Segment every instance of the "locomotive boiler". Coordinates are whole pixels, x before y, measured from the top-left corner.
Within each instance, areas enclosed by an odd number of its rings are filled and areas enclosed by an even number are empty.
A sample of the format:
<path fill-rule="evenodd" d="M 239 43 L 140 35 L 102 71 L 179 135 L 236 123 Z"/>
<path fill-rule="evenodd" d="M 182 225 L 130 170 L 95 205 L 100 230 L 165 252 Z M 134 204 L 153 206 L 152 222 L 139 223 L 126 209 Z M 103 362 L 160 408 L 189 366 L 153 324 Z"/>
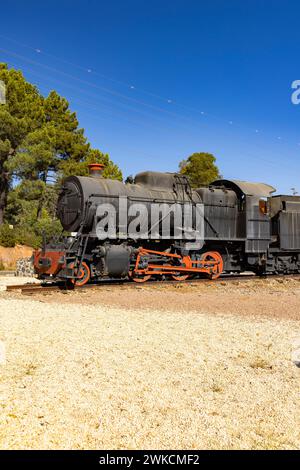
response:
<path fill-rule="evenodd" d="M 91 164 L 89 177 L 69 176 L 63 183 L 57 205 L 57 214 L 64 230 L 71 234 L 60 242 L 50 243 L 34 253 L 34 268 L 40 279 L 61 280 L 81 286 L 88 282 L 107 278 L 111 279 L 120 278 L 143 282 L 147 280 L 172 278 L 178 281 L 197 276 L 207 276 L 213 279 L 219 277 L 221 273 L 239 273 L 245 270 L 260 274 L 300 272 L 300 196 L 271 196 L 275 189 L 268 184 L 221 179 L 213 182 L 207 187 L 192 189 L 186 176 L 173 173 L 145 172 L 137 174 L 132 185 L 102 177 L 102 164 Z M 169 231 L 165 233 L 166 220 L 169 224 Z M 130 229 L 133 224 L 136 230 L 133 234 Z M 153 219 L 154 207 L 158 218 Z M 135 211 L 138 207 L 140 212 L 137 218 Z M 110 221 L 113 231 L 109 231 Z M 184 214 L 188 214 L 187 223 Z"/>

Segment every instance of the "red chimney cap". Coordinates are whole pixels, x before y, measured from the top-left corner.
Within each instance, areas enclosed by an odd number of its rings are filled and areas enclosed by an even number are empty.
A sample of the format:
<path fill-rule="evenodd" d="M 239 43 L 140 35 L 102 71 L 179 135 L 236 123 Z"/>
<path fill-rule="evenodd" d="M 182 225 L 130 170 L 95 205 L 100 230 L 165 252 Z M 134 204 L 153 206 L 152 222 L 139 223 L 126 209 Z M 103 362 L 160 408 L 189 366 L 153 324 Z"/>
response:
<path fill-rule="evenodd" d="M 88 165 L 89 170 L 92 171 L 102 171 L 104 169 L 105 165 L 101 163 L 92 163 Z"/>

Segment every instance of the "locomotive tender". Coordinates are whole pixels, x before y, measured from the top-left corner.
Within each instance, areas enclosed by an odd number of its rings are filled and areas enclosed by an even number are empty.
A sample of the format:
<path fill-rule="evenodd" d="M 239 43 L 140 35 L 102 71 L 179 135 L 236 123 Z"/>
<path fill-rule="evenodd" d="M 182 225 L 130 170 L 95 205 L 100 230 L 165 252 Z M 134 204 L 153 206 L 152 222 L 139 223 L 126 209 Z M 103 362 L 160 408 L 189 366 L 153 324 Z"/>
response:
<path fill-rule="evenodd" d="M 64 230 L 73 234 L 60 242 L 53 242 L 34 252 L 34 268 L 40 279 L 65 281 L 81 286 L 88 282 L 106 278 L 113 279 L 120 278 L 143 282 L 149 279 L 172 278 L 179 281 L 192 277 L 205 275 L 213 279 L 219 277 L 221 273 L 238 273 L 249 270 L 259 275 L 277 273 L 300 273 L 300 196 L 271 195 L 276 189 L 266 184 L 222 179 L 213 182 L 207 187 L 192 189 L 187 178 L 179 174 L 152 172 L 139 173 L 132 184 L 125 184 L 120 181 L 105 179 L 101 176 L 103 164 L 91 164 L 89 177 L 71 176 L 64 181 L 57 205 L 57 213 Z M 157 228 L 157 237 L 129 237 L 123 221 L 129 222 L 130 205 L 139 203 L 147 207 L 154 203 L 170 206 L 174 204 L 189 205 L 192 211 L 192 221 L 195 221 L 195 209 L 198 204 L 203 205 L 203 243 L 196 239 L 177 238 L 171 234 L 169 238 L 161 238 L 162 215 Z M 100 240 L 97 234 L 97 209 L 100 204 L 108 204 L 115 209 L 117 229 L 115 236 Z M 122 213 L 119 203 L 120 198 L 127 198 L 128 212 Z M 152 221 L 147 219 L 146 223 L 150 232 Z M 175 223 L 171 213 L 170 218 L 174 230 Z"/>

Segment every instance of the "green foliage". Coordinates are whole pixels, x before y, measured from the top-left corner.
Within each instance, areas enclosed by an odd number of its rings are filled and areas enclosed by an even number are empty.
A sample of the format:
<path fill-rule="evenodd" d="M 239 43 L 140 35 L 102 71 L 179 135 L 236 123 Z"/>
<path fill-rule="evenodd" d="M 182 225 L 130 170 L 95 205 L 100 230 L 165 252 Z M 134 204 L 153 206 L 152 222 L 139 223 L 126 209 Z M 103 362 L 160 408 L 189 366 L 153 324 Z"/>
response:
<path fill-rule="evenodd" d="M 15 227 L 16 239 L 16 243 L 28 245 L 35 248 L 41 245 L 44 233 L 48 242 L 53 236 L 58 235 L 62 232 L 62 228 L 60 222 L 56 219 L 55 214 L 57 194 L 54 187 L 49 187 L 42 182 L 38 182 L 24 181 L 8 194 L 8 199 L 7 212 L 10 216 L 6 219 Z M 40 196 L 41 190 L 44 203 L 42 209 Z M 36 216 L 39 212 L 39 217 Z"/>
<path fill-rule="evenodd" d="M 42 244 L 44 234 L 45 236 L 46 242 L 49 242 L 53 237 L 61 234 L 62 230 L 60 223 L 57 219 L 53 221 L 47 217 L 43 218 L 45 219 L 41 219 L 32 227 L 28 227 L 26 224 L 17 228 L 16 233 L 16 242 L 19 244 L 30 246 L 34 248 L 39 248 Z"/>
<path fill-rule="evenodd" d="M 5 247 L 14 247 L 16 243 L 16 238 L 14 230 L 11 228 L 10 228 L 8 224 L 2 224 L 0 227 L 0 245 L 4 246 Z"/>
<path fill-rule="evenodd" d="M 181 175 L 182 174 L 188 176 L 192 187 L 206 186 L 213 181 L 219 178 L 219 168 L 215 165 L 216 159 L 212 154 L 208 153 L 200 152 L 202 153 L 195 153 L 190 156 L 185 160 L 181 161 L 179 165 Z"/>
<path fill-rule="evenodd" d="M 104 164 L 103 176 L 104 178 L 115 179 L 122 181 L 123 178 L 122 173 L 118 166 L 111 161 L 108 154 L 104 154 L 98 150 L 90 149 L 84 160 L 80 162 L 75 162 L 71 160 L 67 160 L 62 163 L 60 169 L 63 177 L 74 175 L 83 176 L 88 176 L 89 172 L 88 165 L 92 163 L 100 163 Z"/>
<path fill-rule="evenodd" d="M 82 129 L 79 129 L 76 114 L 71 112 L 67 101 L 56 93 L 52 91 L 47 98 L 44 98 L 43 105 L 44 118 L 39 128 L 35 129 L 31 132 L 23 139 L 22 146 L 18 148 L 14 155 L 10 160 L 8 167 L 17 176 L 21 178 L 40 179 L 46 182 L 50 178 L 61 172 L 61 168 L 66 161 L 71 161 L 75 164 L 84 161 L 90 150 L 90 146 L 87 142 Z"/>
<path fill-rule="evenodd" d="M 0 80 L 3 81 L 6 87 L 6 103 L 0 105 L 0 224 L 3 223 L 4 211 L 11 180 L 12 174 L 8 164 L 10 159 L 14 156 L 19 147 L 21 150 L 22 143 L 28 134 L 41 126 L 45 118 L 42 104 L 43 100 L 36 87 L 26 82 L 21 72 L 11 69 L 10 71 L 5 64 L 0 64 Z"/>
<path fill-rule="evenodd" d="M 23 243 L 35 246 L 42 241 L 42 232 L 46 233 L 47 239 L 61 231 L 61 227 L 55 216 L 55 212 L 57 197 L 57 191 L 63 178 L 70 175 L 88 175 L 88 163 L 104 163 L 105 167 L 103 177 L 122 180 L 122 174 L 119 168 L 110 159 L 108 155 L 91 148 L 79 124 L 75 113 L 71 112 L 68 101 L 52 90 L 46 98 L 41 95 L 36 87 L 27 82 L 20 71 L 8 69 L 7 64 L 0 64 L 0 79 L 6 84 L 6 104 L 0 104 L 0 228 L 4 221 L 14 226 L 14 238 L 7 230 L 7 224 L 2 227 L 4 244 Z M 17 181 L 18 185 L 12 189 L 12 181 Z"/>

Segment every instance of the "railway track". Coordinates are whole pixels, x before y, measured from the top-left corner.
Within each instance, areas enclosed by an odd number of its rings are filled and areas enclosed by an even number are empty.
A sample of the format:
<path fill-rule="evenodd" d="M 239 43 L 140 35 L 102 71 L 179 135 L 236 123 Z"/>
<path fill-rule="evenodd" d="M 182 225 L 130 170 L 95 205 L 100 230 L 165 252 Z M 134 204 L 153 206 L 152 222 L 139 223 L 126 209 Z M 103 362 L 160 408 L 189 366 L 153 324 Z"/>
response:
<path fill-rule="evenodd" d="M 204 283 L 209 284 L 215 284 L 237 282 L 247 282 L 256 279 L 256 280 L 277 279 L 291 279 L 300 280 L 300 274 L 290 275 L 271 275 L 262 277 L 258 277 L 252 274 L 241 275 L 226 275 L 214 280 L 204 278 L 181 281 L 169 280 L 153 280 L 140 284 L 125 280 L 105 280 L 92 284 L 87 284 L 81 287 L 71 287 L 64 284 L 39 284 L 35 283 L 11 285 L 7 286 L 6 290 L 10 292 L 15 291 L 19 291 L 25 295 L 32 295 L 40 293 L 45 294 L 55 292 L 70 292 L 74 290 L 77 292 L 81 290 L 92 289 L 100 289 L 106 286 L 124 286 L 127 288 L 140 289 L 145 287 L 149 287 L 173 285 L 195 285 Z"/>
<path fill-rule="evenodd" d="M 10 292 L 13 291 L 21 291 L 22 294 L 27 294 L 29 295 L 42 292 L 42 293 L 55 292 L 68 292 L 75 290 L 77 291 L 81 289 L 85 290 L 86 289 L 97 288 L 104 285 L 120 285 L 125 283 L 127 281 L 103 281 L 103 283 L 88 284 L 84 286 L 80 287 L 71 287 L 64 284 L 55 284 L 57 283 L 51 284 L 47 283 L 47 284 L 32 283 L 12 285 L 7 285 L 6 290 Z"/>

